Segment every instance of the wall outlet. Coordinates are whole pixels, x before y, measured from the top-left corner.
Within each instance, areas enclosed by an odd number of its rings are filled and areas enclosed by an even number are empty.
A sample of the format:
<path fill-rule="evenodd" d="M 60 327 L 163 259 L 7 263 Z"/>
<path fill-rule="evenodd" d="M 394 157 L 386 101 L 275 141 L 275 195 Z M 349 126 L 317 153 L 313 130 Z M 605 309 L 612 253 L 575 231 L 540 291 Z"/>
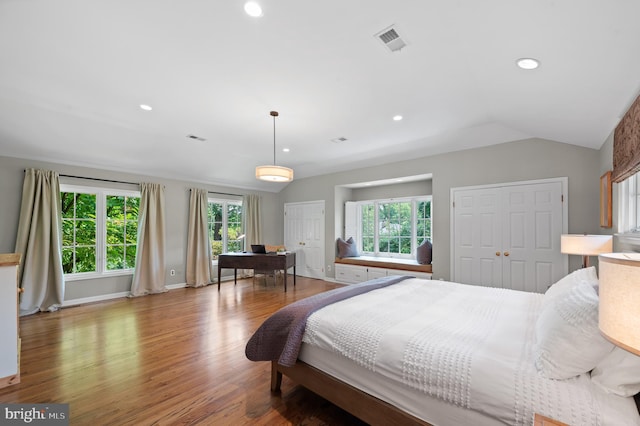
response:
<path fill-rule="evenodd" d="M 176 274 L 176 273 L 175 269 L 171 269 L 170 271 L 170 275 L 173 276 L 177 275 Z"/>
<path fill-rule="evenodd" d="M 331 265 L 327 265 L 327 271 L 330 272 L 331 270 Z"/>

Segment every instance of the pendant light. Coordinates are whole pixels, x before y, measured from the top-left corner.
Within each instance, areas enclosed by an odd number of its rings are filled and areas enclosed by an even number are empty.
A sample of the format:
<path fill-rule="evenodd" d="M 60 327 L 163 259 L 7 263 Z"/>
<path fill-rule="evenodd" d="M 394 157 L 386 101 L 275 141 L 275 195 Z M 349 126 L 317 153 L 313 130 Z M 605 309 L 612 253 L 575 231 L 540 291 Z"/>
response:
<path fill-rule="evenodd" d="M 289 168 L 276 165 L 275 118 L 280 114 L 276 111 L 271 111 L 270 114 L 273 118 L 274 126 L 274 143 L 273 141 L 274 156 L 273 165 L 265 165 L 256 167 L 255 174 L 257 179 L 272 182 L 289 182 L 293 180 L 293 170 Z"/>

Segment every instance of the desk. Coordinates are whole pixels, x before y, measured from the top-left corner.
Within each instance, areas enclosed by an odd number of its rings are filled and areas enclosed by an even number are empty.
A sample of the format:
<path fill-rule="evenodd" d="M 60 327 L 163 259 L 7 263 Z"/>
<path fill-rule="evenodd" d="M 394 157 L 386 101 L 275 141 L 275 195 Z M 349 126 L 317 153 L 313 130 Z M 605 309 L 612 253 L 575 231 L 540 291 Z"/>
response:
<path fill-rule="evenodd" d="M 272 270 L 284 270 L 284 290 L 286 293 L 287 285 L 287 272 L 289 268 L 293 267 L 293 282 L 295 287 L 296 281 L 296 257 L 295 253 L 277 254 L 235 253 L 227 253 L 218 255 L 218 290 L 220 290 L 221 268 L 234 268 L 234 286 L 237 281 L 237 269 Z"/>

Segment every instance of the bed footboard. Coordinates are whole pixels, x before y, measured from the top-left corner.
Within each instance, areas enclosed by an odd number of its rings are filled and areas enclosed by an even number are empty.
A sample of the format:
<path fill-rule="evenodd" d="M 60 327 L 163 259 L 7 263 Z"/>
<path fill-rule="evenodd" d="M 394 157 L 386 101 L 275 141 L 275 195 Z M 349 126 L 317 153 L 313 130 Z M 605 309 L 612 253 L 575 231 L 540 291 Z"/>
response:
<path fill-rule="evenodd" d="M 271 380 L 271 391 L 280 391 L 282 376 L 284 374 L 294 381 L 362 420 L 372 425 L 385 425 L 394 424 L 432 426 L 428 423 L 409 414 L 388 403 L 366 393 L 303 362 L 299 361 L 292 367 L 284 367 L 272 361 Z"/>

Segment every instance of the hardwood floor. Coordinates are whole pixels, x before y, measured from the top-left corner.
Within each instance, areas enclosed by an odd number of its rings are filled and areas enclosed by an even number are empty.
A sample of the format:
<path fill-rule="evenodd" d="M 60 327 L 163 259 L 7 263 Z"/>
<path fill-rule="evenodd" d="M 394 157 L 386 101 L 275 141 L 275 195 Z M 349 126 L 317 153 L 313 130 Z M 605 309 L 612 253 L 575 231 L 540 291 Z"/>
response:
<path fill-rule="evenodd" d="M 69 403 L 71 425 L 360 425 L 364 423 L 284 377 L 281 395 L 270 393 L 270 366 L 268 362 L 251 362 L 245 358 L 244 349 L 247 340 L 263 320 L 280 307 L 299 299 L 334 288 L 337 284 L 298 276 L 296 287 L 283 292 L 282 286 L 253 284 L 252 280 L 239 280 L 237 286 L 224 282 L 219 293 L 216 286 L 172 290 L 166 293 L 131 299 L 120 299 L 68 308 L 52 313 L 41 313 L 19 319 L 22 340 L 21 363 L 21 383 L 0 390 L 0 401 L 6 403 Z"/>

